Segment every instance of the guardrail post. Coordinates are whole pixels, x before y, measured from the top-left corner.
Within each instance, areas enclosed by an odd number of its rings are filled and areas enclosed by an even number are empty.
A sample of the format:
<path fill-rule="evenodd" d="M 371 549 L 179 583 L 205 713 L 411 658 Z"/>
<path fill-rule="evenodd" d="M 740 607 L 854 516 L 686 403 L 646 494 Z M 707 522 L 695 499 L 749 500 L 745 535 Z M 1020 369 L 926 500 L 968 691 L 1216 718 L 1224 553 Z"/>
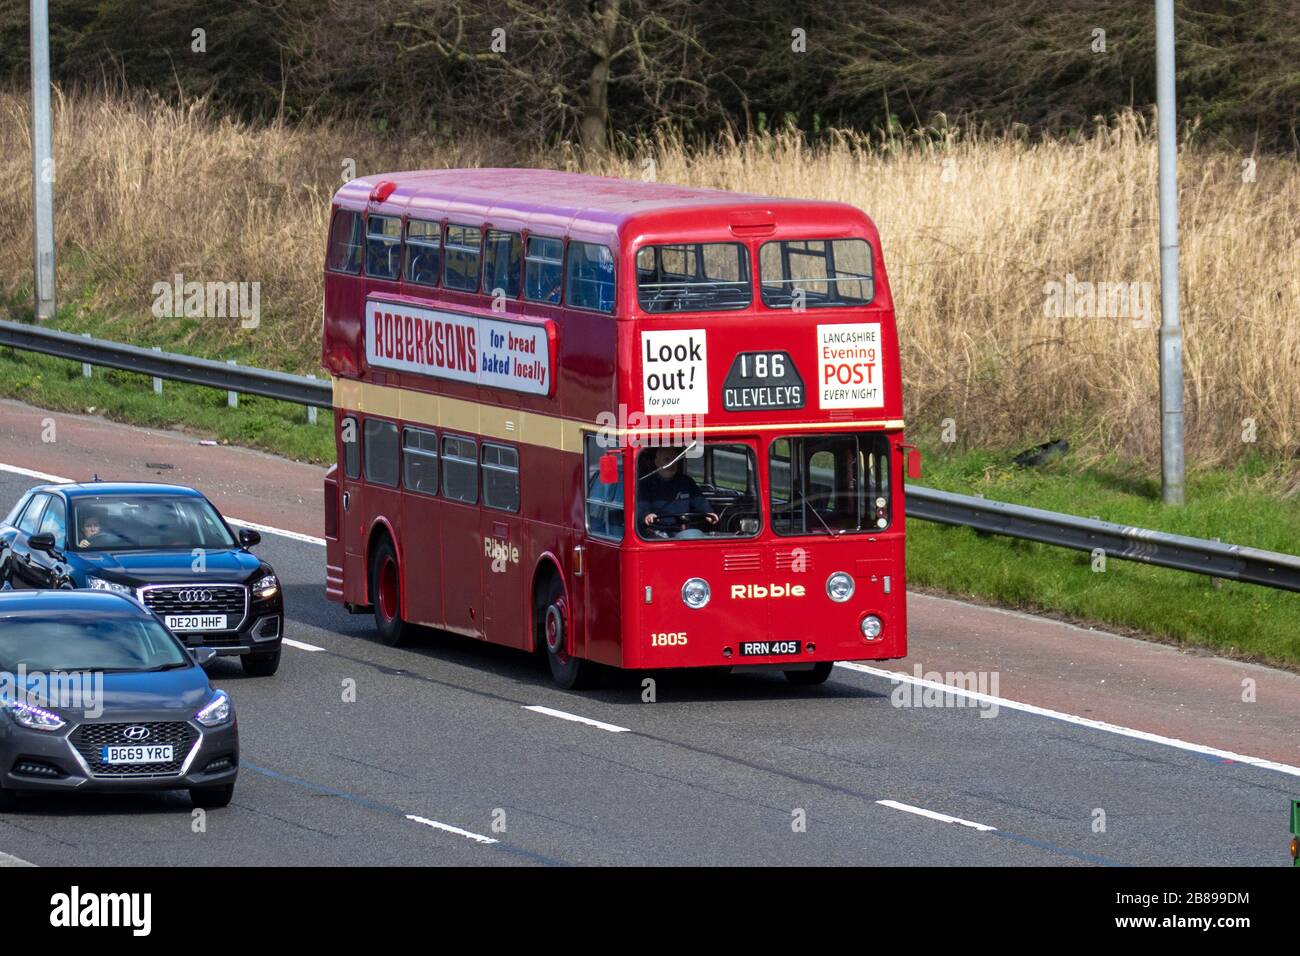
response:
<path fill-rule="evenodd" d="M 317 423 L 317 408 L 313 405 L 307 405 L 307 420 L 309 425 L 315 426 Z M 306 377 L 314 381 L 317 377 L 313 374 L 309 373 Z"/>
<path fill-rule="evenodd" d="M 82 373 L 83 377 L 89 379 L 93 377 L 93 366 L 88 362 L 82 362 Z M 91 334 L 87 332 L 82 334 L 82 337 L 86 339 L 91 339 Z"/>
<path fill-rule="evenodd" d="M 238 393 L 232 390 L 228 390 L 227 397 L 227 403 L 229 408 L 238 408 Z M 238 363 L 234 360 L 227 360 L 227 364 L 233 366 Z"/>
<path fill-rule="evenodd" d="M 153 390 L 155 394 L 162 395 L 163 391 L 163 380 L 159 377 L 155 376 L 153 379 Z M 153 347 L 152 351 L 160 353 L 162 351 L 161 347 Z"/>

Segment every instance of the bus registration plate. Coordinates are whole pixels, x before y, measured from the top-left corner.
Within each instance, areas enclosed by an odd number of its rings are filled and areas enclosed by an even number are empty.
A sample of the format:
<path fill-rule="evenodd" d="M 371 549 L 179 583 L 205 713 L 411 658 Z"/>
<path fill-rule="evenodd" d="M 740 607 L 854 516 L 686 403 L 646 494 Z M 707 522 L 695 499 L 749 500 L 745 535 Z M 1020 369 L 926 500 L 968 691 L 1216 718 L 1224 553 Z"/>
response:
<path fill-rule="evenodd" d="M 752 641 L 740 643 L 740 656 L 789 656 L 798 655 L 801 651 L 801 641 Z"/>

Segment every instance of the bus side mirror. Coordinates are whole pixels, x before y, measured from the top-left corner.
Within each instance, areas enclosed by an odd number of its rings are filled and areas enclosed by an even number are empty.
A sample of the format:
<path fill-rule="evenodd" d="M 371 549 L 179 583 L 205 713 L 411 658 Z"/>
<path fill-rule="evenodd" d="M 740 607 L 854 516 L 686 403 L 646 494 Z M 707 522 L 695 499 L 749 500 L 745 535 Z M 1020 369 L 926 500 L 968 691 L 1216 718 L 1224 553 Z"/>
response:
<path fill-rule="evenodd" d="M 606 452 L 599 458 L 599 476 L 601 484 L 610 485 L 618 484 L 618 456 L 612 452 Z"/>
<path fill-rule="evenodd" d="M 908 479 L 920 479 L 922 472 L 921 454 L 918 448 L 908 446 L 906 459 L 907 475 Z"/>

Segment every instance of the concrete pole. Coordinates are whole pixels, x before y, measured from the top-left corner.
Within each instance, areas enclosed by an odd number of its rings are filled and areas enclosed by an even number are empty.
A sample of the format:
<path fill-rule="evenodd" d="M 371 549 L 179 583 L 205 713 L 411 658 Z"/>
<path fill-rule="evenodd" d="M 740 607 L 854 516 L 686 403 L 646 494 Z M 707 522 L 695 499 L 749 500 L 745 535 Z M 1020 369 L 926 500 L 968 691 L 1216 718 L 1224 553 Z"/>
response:
<path fill-rule="evenodd" d="M 50 71 L 48 25 L 48 0 L 30 0 L 30 15 L 32 108 L 32 153 L 34 210 L 33 223 L 34 288 L 36 318 L 43 321 L 55 316 L 56 275 L 53 224 L 53 199 L 54 169 L 52 155 L 50 100 Z"/>
<path fill-rule="evenodd" d="M 1181 505 L 1184 501 L 1184 401 L 1183 344 L 1179 312 L 1179 245 L 1177 211 L 1177 169 L 1174 25 L 1173 0 L 1156 0 L 1156 49 L 1159 175 L 1161 325 L 1159 338 L 1160 358 L 1161 451 L 1162 499 L 1166 505 Z"/>

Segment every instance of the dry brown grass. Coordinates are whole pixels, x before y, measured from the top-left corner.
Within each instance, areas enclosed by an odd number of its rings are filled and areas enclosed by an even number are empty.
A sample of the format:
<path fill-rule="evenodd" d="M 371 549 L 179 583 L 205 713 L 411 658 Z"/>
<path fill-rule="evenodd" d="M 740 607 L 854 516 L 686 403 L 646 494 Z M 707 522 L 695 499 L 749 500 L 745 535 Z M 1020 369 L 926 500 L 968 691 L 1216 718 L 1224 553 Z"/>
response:
<path fill-rule="evenodd" d="M 1046 282 L 1150 282 L 1158 297 L 1156 152 L 1152 128 L 1143 117 L 1126 113 L 1077 142 L 1029 140 L 941 129 L 892 143 L 847 135 L 815 148 L 790 135 L 690 150 L 671 139 L 647 146 L 662 180 L 773 194 L 846 200 L 871 213 L 881 231 L 901 328 L 909 422 L 922 436 L 937 437 L 941 420 L 952 418 L 961 444 L 1016 445 L 1067 432 L 1084 453 L 1152 458 L 1158 445 L 1156 328 L 1137 329 L 1129 318 L 1052 318 L 1044 310 Z M 56 100 L 57 233 L 62 257 L 61 289 L 83 312 L 114 316 L 124 340 L 147 333 L 152 284 L 181 271 L 188 278 L 262 282 L 263 327 L 251 333 L 231 324 L 188 328 L 183 339 L 198 352 L 236 341 L 252 346 L 262 363 L 309 370 L 316 356 L 326 206 L 348 157 L 360 174 L 400 168 L 525 163 L 577 169 L 573 155 L 533 153 L 507 144 L 387 137 L 349 125 L 254 128 L 211 116 L 202 103 L 183 110 L 144 100 L 80 97 Z M 1198 464 L 1232 460 L 1254 447 L 1291 460 L 1300 446 L 1300 167 L 1292 160 L 1258 156 L 1255 182 L 1243 182 L 1241 155 L 1195 151 L 1182 155 L 1180 197 L 1189 453 Z M 0 171 L 11 185 L 0 194 L 0 279 L 13 316 L 30 306 L 30 177 L 26 105 L 20 97 L 0 96 Z M 641 158 L 632 156 L 593 163 L 593 171 L 639 178 Z M 1247 419 L 1255 421 L 1256 443 L 1242 442 Z"/>

